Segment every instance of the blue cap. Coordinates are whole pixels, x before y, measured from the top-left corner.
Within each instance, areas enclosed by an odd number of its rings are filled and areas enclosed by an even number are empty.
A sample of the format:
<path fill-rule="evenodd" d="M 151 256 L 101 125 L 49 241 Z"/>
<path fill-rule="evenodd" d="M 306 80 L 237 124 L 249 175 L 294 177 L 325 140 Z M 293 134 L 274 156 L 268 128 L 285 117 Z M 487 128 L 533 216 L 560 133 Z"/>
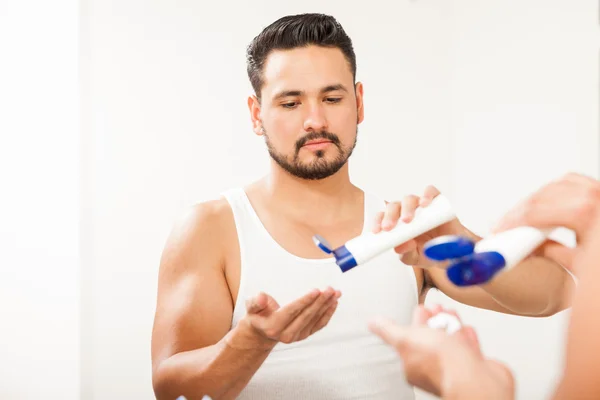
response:
<path fill-rule="evenodd" d="M 424 252 L 425 256 L 432 260 L 439 261 L 464 257 L 473 253 L 475 246 L 474 242 L 467 238 L 462 236 L 452 235 L 447 235 L 438 237 L 427 242 L 424 247 Z"/>
<path fill-rule="evenodd" d="M 336 263 L 340 268 L 344 273 L 358 265 L 353 255 L 348 250 L 344 245 L 332 251 L 336 259 Z"/>
<path fill-rule="evenodd" d="M 336 260 L 336 264 L 341 268 L 342 272 L 345 272 L 358 265 L 353 255 L 349 252 L 345 246 L 342 246 L 336 249 L 332 249 L 332 247 L 322 236 L 318 235 L 314 235 L 313 238 L 314 243 L 322 250 L 326 253 L 329 254 L 333 253 Z"/>
<path fill-rule="evenodd" d="M 488 281 L 499 271 L 506 265 L 506 261 L 499 252 L 488 252 L 476 253 L 457 262 L 447 269 L 447 275 L 450 281 L 459 286 L 468 286 L 481 284 Z"/>

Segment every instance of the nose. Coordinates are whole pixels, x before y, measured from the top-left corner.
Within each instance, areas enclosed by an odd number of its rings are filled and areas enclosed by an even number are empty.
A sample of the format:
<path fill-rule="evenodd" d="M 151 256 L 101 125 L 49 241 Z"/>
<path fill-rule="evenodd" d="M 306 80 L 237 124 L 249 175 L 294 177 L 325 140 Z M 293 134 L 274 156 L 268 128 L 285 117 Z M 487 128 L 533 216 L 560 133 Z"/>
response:
<path fill-rule="evenodd" d="M 309 108 L 308 114 L 305 118 L 304 123 L 304 130 L 308 132 L 311 131 L 316 131 L 318 132 L 327 129 L 327 120 L 324 109 L 323 105 L 320 103 Z"/>

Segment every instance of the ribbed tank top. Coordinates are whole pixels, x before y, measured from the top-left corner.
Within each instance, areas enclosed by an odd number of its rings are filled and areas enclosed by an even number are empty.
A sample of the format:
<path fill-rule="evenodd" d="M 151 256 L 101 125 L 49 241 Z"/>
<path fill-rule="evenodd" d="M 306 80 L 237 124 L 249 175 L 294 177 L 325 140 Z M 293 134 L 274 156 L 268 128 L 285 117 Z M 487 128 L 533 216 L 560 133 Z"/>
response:
<path fill-rule="evenodd" d="M 404 400 L 415 399 L 414 390 L 405 380 L 401 360 L 394 350 L 369 331 L 367 325 L 369 320 L 378 315 L 388 317 L 403 325 L 410 324 L 413 311 L 418 302 L 416 279 L 413 269 L 403 264 L 393 249 L 343 274 L 332 258 L 318 259 L 305 259 L 289 253 L 271 237 L 253 208 L 243 188 L 236 188 L 222 193 L 232 207 L 240 248 L 241 266 L 239 291 L 233 314 L 232 329 L 246 313 L 245 300 L 262 291 L 269 294 L 281 305 L 294 301 L 312 289 L 330 286 L 342 292 L 336 312 L 326 327 L 304 340 L 289 344 L 278 343 L 238 397 L 245 400 L 369 399 Z M 385 211 L 385 201 L 365 192 L 364 232 L 375 218 L 378 211 Z"/>

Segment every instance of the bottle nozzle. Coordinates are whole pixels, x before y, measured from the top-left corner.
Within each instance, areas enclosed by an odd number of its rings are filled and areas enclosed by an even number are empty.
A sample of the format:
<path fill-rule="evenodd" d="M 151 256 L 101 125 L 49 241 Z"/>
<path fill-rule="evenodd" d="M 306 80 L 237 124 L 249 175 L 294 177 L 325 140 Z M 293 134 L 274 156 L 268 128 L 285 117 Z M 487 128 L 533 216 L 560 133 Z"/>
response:
<path fill-rule="evenodd" d="M 318 235 L 314 235 L 313 238 L 313 242 L 323 251 L 328 254 L 329 254 L 333 253 L 333 248 L 332 250 L 331 246 L 322 236 Z"/>

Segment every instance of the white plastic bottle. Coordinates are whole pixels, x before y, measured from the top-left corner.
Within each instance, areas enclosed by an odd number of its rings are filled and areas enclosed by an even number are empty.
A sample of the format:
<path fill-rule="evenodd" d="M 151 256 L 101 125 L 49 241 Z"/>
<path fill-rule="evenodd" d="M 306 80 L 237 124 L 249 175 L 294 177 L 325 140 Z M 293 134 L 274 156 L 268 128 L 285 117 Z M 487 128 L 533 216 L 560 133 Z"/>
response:
<path fill-rule="evenodd" d="M 398 246 L 455 218 L 455 214 L 447 198 L 442 195 L 437 195 L 428 206 L 417 208 L 413 219 L 407 223 L 400 221 L 392 230 L 375 233 L 367 232 L 350 240 L 343 245 L 336 249 L 332 249 L 325 239 L 318 235 L 313 236 L 314 243 L 325 252 L 333 254 L 343 273 L 356 266 L 362 264 L 388 250 Z"/>
<path fill-rule="evenodd" d="M 424 253 L 428 258 L 438 261 L 450 260 L 451 264 L 447 271 L 448 278 L 457 286 L 467 286 L 485 283 L 489 281 L 500 272 L 508 271 L 527 257 L 554 233 L 557 228 L 543 230 L 528 226 L 521 226 L 486 237 L 474 244 L 469 239 L 458 236 L 442 236 L 428 242 L 424 247 Z M 471 244 L 472 253 L 467 255 L 468 251 L 457 254 L 454 249 L 458 247 L 465 249 Z"/>

